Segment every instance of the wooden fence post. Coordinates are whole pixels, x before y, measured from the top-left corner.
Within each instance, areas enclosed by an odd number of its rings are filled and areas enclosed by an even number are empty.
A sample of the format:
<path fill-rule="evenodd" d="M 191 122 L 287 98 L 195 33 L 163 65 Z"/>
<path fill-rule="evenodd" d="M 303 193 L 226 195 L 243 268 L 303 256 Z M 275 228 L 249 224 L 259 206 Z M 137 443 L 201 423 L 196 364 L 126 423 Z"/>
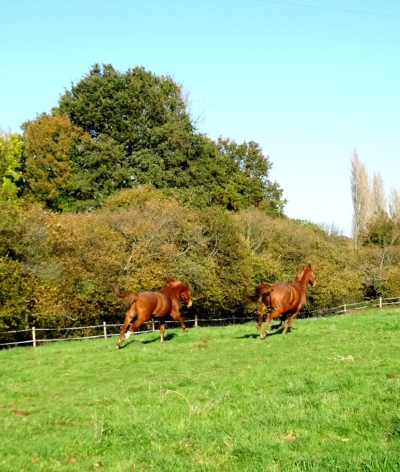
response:
<path fill-rule="evenodd" d="M 103 321 L 103 327 L 104 337 L 106 340 L 107 336 L 106 323 L 107 322 Z"/>
<path fill-rule="evenodd" d="M 380 297 L 379 300 L 379 307 L 382 308 L 382 297 Z"/>
<path fill-rule="evenodd" d="M 346 304 L 344 304 L 344 312 L 346 312 Z"/>
<path fill-rule="evenodd" d="M 33 347 L 36 347 L 36 338 L 35 327 L 32 327 L 32 335 Z"/>
<path fill-rule="evenodd" d="M 153 318 L 152 320 L 152 330 L 154 333 L 155 329 L 155 323 Z"/>
<path fill-rule="evenodd" d="M 195 328 L 199 327 L 198 326 L 198 323 L 197 314 L 195 316 Z"/>

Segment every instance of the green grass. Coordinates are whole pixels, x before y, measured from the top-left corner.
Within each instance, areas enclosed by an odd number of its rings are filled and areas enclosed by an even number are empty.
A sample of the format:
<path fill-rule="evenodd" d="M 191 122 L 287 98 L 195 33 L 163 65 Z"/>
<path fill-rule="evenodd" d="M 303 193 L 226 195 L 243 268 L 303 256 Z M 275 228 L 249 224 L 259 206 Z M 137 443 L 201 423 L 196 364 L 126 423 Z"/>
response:
<path fill-rule="evenodd" d="M 133 336 L 122 350 L 114 350 L 116 339 L 57 342 L 34 348 L 18 348 L 0 351 L 0 471 L 89 471 L 93 470 L 116 471 L 400 471 L 400 310 L 382 310 L 326 318 L 294 321 L 292 330 L 285 337 L 275 332 L 262 342 L 255 330 L 255 322 L 236 326 L 191 329 L 187 334 L 179 330 L 168 330 L 165 344 L 160 344 L 158 332 Z"/>

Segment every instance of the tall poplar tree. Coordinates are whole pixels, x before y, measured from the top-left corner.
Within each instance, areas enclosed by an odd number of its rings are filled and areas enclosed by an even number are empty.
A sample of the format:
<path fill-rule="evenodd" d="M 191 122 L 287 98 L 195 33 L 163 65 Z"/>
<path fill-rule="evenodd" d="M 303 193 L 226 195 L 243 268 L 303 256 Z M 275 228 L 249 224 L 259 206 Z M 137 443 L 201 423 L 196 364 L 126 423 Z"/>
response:
<path fill-rule="evenodd" d="M 370 186 L 369 179 L 366 167 L 360 160 L 356 151 L 354 151 L 351 161 L 351 191 L 353 207 L 352 228 L 352 236 L 355 243 L 357 246 L 359 244 L 359 240 L 362 233 L 365 229 L 370 217 Z"/>

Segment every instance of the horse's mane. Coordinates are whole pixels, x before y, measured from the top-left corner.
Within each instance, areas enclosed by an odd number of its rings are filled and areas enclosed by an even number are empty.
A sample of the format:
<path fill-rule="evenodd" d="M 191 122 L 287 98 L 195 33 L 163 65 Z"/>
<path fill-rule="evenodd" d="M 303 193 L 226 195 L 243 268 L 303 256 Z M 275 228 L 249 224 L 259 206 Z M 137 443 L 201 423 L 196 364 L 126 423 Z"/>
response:
<path fill-rule="evenodd" d="M 164 287 L 171 286 L 177 286 L 182 284 L 183 283 L 179 280 L 171 279 L 167 279 L 167 280 L 164 285 Z"/>
<path fill-rule="evenodd" d="M 295 278 L 295 282 L 300 282 L 302 279 L 306 269 L 306 266 L 303 266 L 302 271 L 298 274 L 297 274 Z"/>
<path fill-rule="evenodd" d="M 168 279 L 160 291 L 167 293 L 173 294 L 173 296 L 179 297 L 181 293 L 185 291 L 190 290 L 190 288 L 188 284 L 179 280 L 169 279 Z"/>
<path fill-rule="evenodd" d="M 295 282 L 301 282 L 306 271 L 308 270 L 312 270 L 311 268 L 311 264 L 307 265 L 305 265 L 302 267 L 302 271 L 298 274 L 297 275 L 295 279 Z"/>

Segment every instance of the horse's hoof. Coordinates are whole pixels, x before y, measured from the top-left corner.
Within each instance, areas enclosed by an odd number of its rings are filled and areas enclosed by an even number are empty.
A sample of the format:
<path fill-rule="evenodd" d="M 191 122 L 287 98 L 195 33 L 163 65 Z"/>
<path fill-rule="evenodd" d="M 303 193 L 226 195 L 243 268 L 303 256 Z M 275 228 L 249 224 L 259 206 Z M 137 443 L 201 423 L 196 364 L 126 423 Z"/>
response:
<path fill-rule="evenodd" d="M 260 326 L 256 326 L 255 330 L 256 328 L 256 331 L 258 331 L 260 330 Z"/>
<path fill-rule="evenodd" d="M 265 339 L 266 335 L 266 333 L 262 333 L 260 336 L 261 339 Z"/>
<path fill-rule="evenodd" d="M 182 331 L 187 332 L 188 332 L 188 329 L 186 328 Z"/>
<path fill-rule="evenodd" d="M 117 346 L 116 344 L 115 349 L 118 350 L 120 346 L 118 344 Z"/>

